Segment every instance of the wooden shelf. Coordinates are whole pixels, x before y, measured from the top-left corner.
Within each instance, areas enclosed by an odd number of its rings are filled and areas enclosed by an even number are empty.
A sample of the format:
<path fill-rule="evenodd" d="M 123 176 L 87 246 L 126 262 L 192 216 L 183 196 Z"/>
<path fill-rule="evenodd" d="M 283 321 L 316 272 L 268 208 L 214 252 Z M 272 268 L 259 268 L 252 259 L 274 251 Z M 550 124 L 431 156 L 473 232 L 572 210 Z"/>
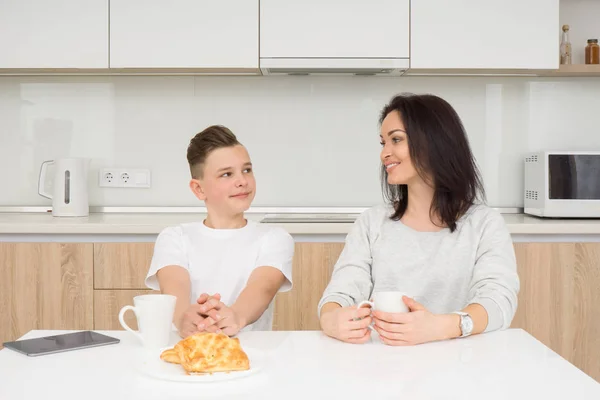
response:
<path fill-rule="evenodd" d="M 571 65 L 560 65 L 559 69 L 555 70 L 514 69 L 422 69 L 417 69 L 411 68 L 406 71 L 405 76 L 522 76 L 545 77 L 600 77 L 600 65 L 573 64 Z"/>
<path fill-rule="evenodd" d="M 558 70 L 550 71 L 540 74 L 543 76 L 566 77 L 600 77 L 600 65 L 573 64 L 571 65 L 561 65 Z"/>

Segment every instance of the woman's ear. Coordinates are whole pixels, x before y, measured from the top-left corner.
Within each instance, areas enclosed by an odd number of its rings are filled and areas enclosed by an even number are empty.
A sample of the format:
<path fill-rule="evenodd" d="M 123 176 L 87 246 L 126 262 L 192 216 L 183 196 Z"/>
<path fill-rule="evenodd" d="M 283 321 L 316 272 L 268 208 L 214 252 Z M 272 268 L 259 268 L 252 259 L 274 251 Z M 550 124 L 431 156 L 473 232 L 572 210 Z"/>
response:
<path fill-rule="evenodd" d="M 193 193 L 198 199 L 202 201 L 206 200 L 206 196 L 203 189 L 201 180 L 196 179 L 191 179 L 189 185 L 190 188 Z"/>

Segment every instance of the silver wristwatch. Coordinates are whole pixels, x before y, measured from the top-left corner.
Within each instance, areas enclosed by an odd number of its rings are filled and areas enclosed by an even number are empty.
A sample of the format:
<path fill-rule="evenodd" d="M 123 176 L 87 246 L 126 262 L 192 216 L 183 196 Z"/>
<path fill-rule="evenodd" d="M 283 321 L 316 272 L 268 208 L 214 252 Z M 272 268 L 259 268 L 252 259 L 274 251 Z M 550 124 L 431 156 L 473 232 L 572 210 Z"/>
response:
<path fill-rule="evenodd" d="M 454 314 L 458 314 L 460 317 L 460 322 L 461 336 L 459 337 L 466 337 L 472 334 L 473 326 L 473 322 L 471 317 L 468 313 L 457 311 L 459 312 L 454 312 Z"/>

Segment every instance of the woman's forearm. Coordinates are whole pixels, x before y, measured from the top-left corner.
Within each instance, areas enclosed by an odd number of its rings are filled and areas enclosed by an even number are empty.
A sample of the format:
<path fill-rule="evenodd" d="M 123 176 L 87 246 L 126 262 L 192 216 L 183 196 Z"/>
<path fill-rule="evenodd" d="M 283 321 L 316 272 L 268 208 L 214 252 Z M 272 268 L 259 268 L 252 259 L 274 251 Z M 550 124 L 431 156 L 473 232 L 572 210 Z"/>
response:
<path fill-rule="evenodd" d="M 472 334 L 478 334 L 484 332 L 488 324 L 488 315 L 486 309 L 482 305 L 478 304 L 469 304 L 463 311 L 469 314 L 473 322 L 473 329 Z"/>
<path fill-rule="evenodd" d="M 321 315 L 323 315 L 330 311 L 335 310 L 333 309 L 341 308 L 341 305 L 337 303 L 331 302 L 327 302 L 329 303 L 324 304 L 321 309 Z"/>
<path fill-rule="evenodd" d="M 484 307 L 479 304 L 471 304 L 462 310 L 470 315 L 473 322 L 473 326 L 472 335 L 484 332 L 488 323 L 488 317 L 487 312 Z M 460 316 L 456 314 L 442 314 L 443 319 L 445 336 L 443 339 L 459 338 L 462 334 L 460 326 Z"/>

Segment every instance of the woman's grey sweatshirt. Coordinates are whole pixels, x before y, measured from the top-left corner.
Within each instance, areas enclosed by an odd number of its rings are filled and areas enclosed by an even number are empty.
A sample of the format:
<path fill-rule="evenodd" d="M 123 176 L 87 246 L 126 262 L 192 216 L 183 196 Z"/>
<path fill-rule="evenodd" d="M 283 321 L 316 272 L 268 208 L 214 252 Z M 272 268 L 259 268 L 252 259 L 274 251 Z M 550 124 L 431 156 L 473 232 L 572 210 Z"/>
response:
<path fill-rule="evenodd" d="M 461 310 L 469 304 L 477 303 L 484 307 L 488 314 L 487 331 L 509 328 L 517 307 L 517 297 L 520 286 L 512 240 L 502 216 L 496 211 L 484 205 L 474 205 L 457 223 L 457 228 L 453 233 L 447 228 L 437 232 L 420 232 L 389 218 L 393 211 L 391 205 L 381 205 L 369 209 L 359 216 L 346 239 L 345 246 L 336 264 L 330 281 L 318 305 L 318 314 L 325 303 L 334 302 L 343 306 L 350 306 L 371 298 L 373 291 L 401 291 L 407 293 L 433 313 L 448 313 Z"/>

